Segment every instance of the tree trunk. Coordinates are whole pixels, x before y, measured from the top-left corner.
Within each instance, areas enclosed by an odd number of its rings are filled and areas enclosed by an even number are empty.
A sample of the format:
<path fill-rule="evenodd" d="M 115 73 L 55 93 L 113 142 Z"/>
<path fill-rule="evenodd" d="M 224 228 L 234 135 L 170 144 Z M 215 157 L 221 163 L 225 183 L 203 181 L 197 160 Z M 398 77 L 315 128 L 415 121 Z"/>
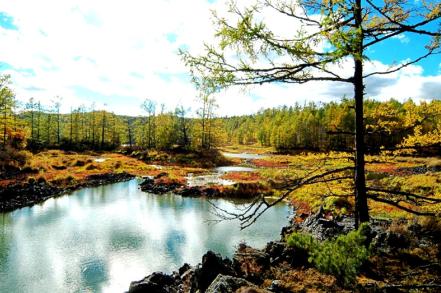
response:
<path fill-rule="evenodd" d="M 104 147 L 105 130 L 106 118 L 106 114 L 103 110 L 102 124 L 101 141 L 101 149 L 105 148 Z"/>
<path fill-rule="evenodd" d="M 41 108 L 41 104 L 42 103 L 38 102 L 38 106 L 37 119 L 37 140 L 39 143 L 40 139 L 40 124 Z"/>
<path fill-rule="evenodd" d="M 31 107 L 31 137 L 33 141 L 34 139 L 34 116 L 33 105 L 31 105 L 32 109 Z"/>
<path fill-rule="evenodd" d="M 71 107 L 70 120 L 70 144 L 72 147 L 72 143 L 73 129 L 73 111 Z"/>
<path fill-rule="evenodd" d="M 47 115 L 47 125 L 46 129 L 47 133 L 47 145 L 50 146 L 51 142 L 50 138 L 51 128 L 51 114 L 49 113 L 47 113 L 48 117 Z"/>
<path fill-rule="evenodd" d="M 127 120 L 128 135 L 129 145 L 131 150 L 133 146 L 132 143 L 132 136 L 131 125 L 129 120 Z"/>
<path fill-rule="evenodd" d="M 57 114 L 57 143 L 59 147 L 60 145 L 60 114 L 59 109 L 58 107 Z"/>
<path fill-rule="evenodd" d="M 4 111 L 4 120 L 3 143 L 4 148 L 6 145 L 7 129 L 7 101 L 5 96 Z"/>
<path fill-rule="evenodd" d="M 363 49 L 363 40 L 361 36 L 354 56 L 354 63 L 355 67 L 354 74 L 354 83 L 355 117 L 355 179 L 354 177 L 355 185 L 355 212 L 356 228 L 361 223 L 369 221 L 369 214 L 367 200 L 365 173 L 365 159 L 364 157 L 365 153 L 364 132 L 363 109 L 364 84 L 363 79 L 363 63 L 362 59 Z M 354 8 L 354 12 L 356 27 L 361 27 L 362 20 L 361 7 L 361 0 L 357 0 Z"/>

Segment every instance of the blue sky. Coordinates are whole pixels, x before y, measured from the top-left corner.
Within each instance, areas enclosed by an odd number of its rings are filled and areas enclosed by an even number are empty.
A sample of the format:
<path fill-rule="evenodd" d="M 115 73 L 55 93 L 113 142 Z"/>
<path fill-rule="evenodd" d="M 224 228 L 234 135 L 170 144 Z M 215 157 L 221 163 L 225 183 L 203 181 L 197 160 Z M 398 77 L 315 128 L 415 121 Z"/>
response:
<path fill-rule="evenodd" d="M 12 74 L 15 91 L 19 100 L 27 101 L 31 96 L 48 105 L 58 96 L 63 97 L 63 111 L 82 105 L 89 107 L 94 103 L 96 108 L 103 108 L 120 114 L 141 115 L 140 103 L 147 98 L 156 101 L 158 105 L 163 104 L 169 109 L 181 104 L 195 112 L 198 107 L 197 93 L 183 64 L 177 54 L 178 48 L 184 48 L 196 54 L 202 52 L 204 42 L 213 42 L 213 31 L 210 8 L 225 14 L 225 0 L 169 0 L 155 1 L 133 0 L 125 2 L 113 0 L 67 0 L 61 1 L 43 0 L 37 1 L 15 0 L 0 2 L 0 35 L 2 46 L 0 57 L 0 73 Z M 247 90 L 232 88 L 218 94 L 218 115 L 235 115 L 255 112 L 262 108 L 312 101 L 323 102 L 340 99 L 342 95 L 351 95 L 352 89 L 348 86 L 329 83 L 309 83 L 301 85 L 288 85 L 274 84 L 254 87 Z M 367 96 L 385 100 L 393 97 L 402 100 L 412 97 L 418 99 L 441 98 L 441 56 L 437 55 L 405 69 L 399 73 L 367 80 Z M 389 65 L 422 54 L 426 39 L 408 34 L 371 48 L 368 52 L 370 60 L 366 65 L 366 71 L 385 69 Z M 278 18 L 268 14 L 266 20 L 282 34 L 293 29 Z M 343 64 L 343 72 L 352 70 L 352 64 Z M 240 4 L 250 1 L 244 0 Z"/>

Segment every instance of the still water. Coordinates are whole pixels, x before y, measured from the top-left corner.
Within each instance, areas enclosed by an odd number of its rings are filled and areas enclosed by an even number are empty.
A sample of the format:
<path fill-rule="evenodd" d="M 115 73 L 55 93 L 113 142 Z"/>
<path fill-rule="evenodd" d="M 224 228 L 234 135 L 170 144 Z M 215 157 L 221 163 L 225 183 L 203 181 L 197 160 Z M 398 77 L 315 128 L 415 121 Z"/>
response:
<path fill-rule="evenodd" d="M 156 196 L 139 191 L 137 179 L 130 181 L 76 191 L 71 195 L 48 200 L 42 204 L 8 213 L 0 214 L 0 292 L 122 292 L 127 290 L 131 281 L 140 279 L 155 271 L 172 272 L 185 262 L 192 264 L 200 262 L 202 254 L 209 249 L 220 253 L 224 256 L 231 256 L 236 245 L 244 240 L 255 247 L 263 247 L 267 241 L 278 238 L 280 228 L 287 223 L 288 207 L 284 205 L 277 206 L 271 209 L 252 227 L 244 231 L 239 230 L 237 222 L 223 222 L 215 224 L 209 220 L 217 219 L 212 213 L 212 207 L 206 200 L 199 198 L 184 198 L 173 195 Z M 217 199 L 216 204 L 225 209 L 232 210 L 240 207 L 241 203 Z"/>
<path fill-rule="evenodd" d="M 267 156 L 253 153 L 230 153 L 222 152 L 222 155 L 228 158 L 237 158 L 250 160 L 255 159 L 261 159 L 266 157 Z"/>

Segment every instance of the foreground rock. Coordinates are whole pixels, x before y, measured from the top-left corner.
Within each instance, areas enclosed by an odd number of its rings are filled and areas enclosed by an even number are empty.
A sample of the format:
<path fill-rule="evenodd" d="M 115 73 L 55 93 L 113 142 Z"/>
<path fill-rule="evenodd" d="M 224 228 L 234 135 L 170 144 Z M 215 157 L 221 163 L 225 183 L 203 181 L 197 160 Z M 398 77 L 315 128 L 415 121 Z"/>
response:
<path fill-rule="evenodd" d="M 225 293 L 236 292 L 236 290 L 240 289 L 240 292 L 255 293 L 262 293 L 270 291 L 260 289 L 256 286 L 250 282 L 242 278 L 238 278 L 219 274 L 216 278 L 207 289 L 205 292 L 208 293 Z"/>
<path fill-rule="evenodd" d="M 122 173 L 114 173 L 96 174 L 90 175 L 83 181 L 71 184 L 67 187 L 60 187 L 47 182 L 43 180 L 33 181 L 27 183 L 13 184 L 7 186 L 6 188 L 0 189 L 0 212 L 5 212 L 20 208 L 27 206 L 31 206 L 35 204 L 40 203 L 52 197 L 59 196 L 71 192 L 80 188 L 91 187 L 133 179 L 135 176 L 124 172 Z"/>
<path fill-rule="evenodd" d="M 132 282 L 129 289 L 129 293 L 136 292 L 151 292 L 155 293 L 172 292 L 197 292 L 198 290 L 201 292 L 205 292 L 210 285 L 215 279 L 220 274 L 232 276 L 236 276 L 231 260 L 222 258 L 221 256 L 209 250 L 202 258 L 202 263 L 197 265 L 196 267 L 192 267 L 186 264 L 180 268 L 178 272 L 175 272 L 171 275 L 166 275 L 160 272 L 156 272 L 139 281 Z"/>
<path fill-rule="evenodd" d="M 354 221 L 347 216 L 338 220 L 332 219 L 321 210 L 318 213 L 305 217 L 303 222 L 293 221 L 292 225 L 283 229 L 280 241 L 269 242 L 264 249 L 256 249 L 241 243 L 231 261 L 209 251 L 203 257 L 201 263 L 194 267 L 186 264 L 171 275 L 155 273 L 140 281 L 132 282 L 129 292 L 187 292 L 191 293 L 200 292 L 232 292 L 243 293 L 276 292 L 280 293 L 289 292 L 407 292 L 414 287 L 429 292 L 440 292 L 441 268 L 439 261 L 441 254 L 441 226 L 435 230 L 436 221 L 426 226 L 405 222 L 405 229 L 389 221 L 372 220 L 370 224 L 370 247 L 372 254 L 367 263 L 363 266 L 361 274 L 363 277 L 349 289 L 342 287 L 341 282 L 336 277 L 319 272 L 308 260 L 308 256 L 305 251 L 297 251 L 292 247 L 288 246 L 284 240 L 286 235 L 295 231 L 308 232 L 318 239 L 334 238 L 354 228 Z"/>
<path fill-rule="evenodd" d="M 136 281 L 131 283 L 130 287 L 129 292 L 136 293 L 148 292 L 153 293 L 173 293 L 178 292 L 178 282 L 172 277 L 168 275 L 161 273 L 156 272 L 139 281 Z"/>

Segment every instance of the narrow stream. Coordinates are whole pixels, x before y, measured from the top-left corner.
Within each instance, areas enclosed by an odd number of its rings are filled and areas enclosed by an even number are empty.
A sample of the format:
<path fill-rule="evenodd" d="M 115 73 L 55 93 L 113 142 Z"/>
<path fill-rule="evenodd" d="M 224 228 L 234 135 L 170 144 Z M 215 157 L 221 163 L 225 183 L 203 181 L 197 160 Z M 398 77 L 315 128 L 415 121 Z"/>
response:
<path fill-rule="evenodd" d="M 203 198 L 184 198 L 174 195 L 157 196 L 139 191 L 137 179 L 130 181 L 76 191 L 71 195 L 48 200 L 42 204 L 8 213 L 0 214 L 0 292 L 122 292 L 127 290 L 131 281 L 140 279 L 155 271 L 171 272 L 186 262 L 193 264 L 200 262 L 202 255 L 208 250 L 213 250 L 225 256 L 231 256 L 238 243 L 245 241 L 254 247 L 262 247 L 270 240 L 278 239 L 281 227 L 286 224 L 289 211 L 288 207 L 282 204 L 271 209 L 254 225 L 244 231 L 240 231 L 237 222 L 222 222 L 214 224 L 215 217 L 212 213 L 212 206 Z M 220 199 L 215 203 L 225 209 L 232 211 L 243 206 L 244 202 L 238 201 L 234 202 Z"/>
<path fill-rule="evenodd" d="M 252 172 L 258 170 L 252 167 L 238 166 L 221 166 L 213 169 L 211 173 L 207 174 L 199 175 L 190 174 L 186 177 L 188 186 L 194 186 L 217 185 L 231 185 L 235 183 L 234 181 L 230 180 L 223 179 L 222 177 L 225 173 L 232 172 Z M 221 154 L 228 158 L 238 158 L 242 159 L 246 162 L 253 159 L 263 158 L 264 156 L 258 154 L 244 153 L 225 153 L 225 152 Z"/>

